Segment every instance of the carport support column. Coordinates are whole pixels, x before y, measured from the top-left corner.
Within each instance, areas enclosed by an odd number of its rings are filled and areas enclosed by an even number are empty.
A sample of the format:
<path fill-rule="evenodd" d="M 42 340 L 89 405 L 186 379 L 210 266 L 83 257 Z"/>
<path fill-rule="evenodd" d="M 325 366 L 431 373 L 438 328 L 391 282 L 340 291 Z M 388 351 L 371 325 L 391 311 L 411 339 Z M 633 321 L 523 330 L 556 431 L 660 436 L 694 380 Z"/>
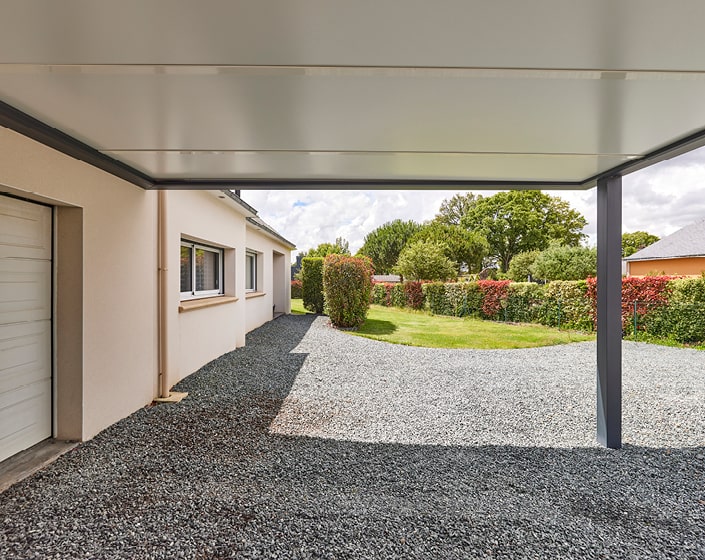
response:
<path fill-rule="evenodd" d="M 597 440 L 604 446 L 615 449 L 621 448 L 622 394 L 622 335 L 621 312 L 621 247 L 622 207 L 622 176 L 612 176 L 598 180 L 597 187 Z"/>

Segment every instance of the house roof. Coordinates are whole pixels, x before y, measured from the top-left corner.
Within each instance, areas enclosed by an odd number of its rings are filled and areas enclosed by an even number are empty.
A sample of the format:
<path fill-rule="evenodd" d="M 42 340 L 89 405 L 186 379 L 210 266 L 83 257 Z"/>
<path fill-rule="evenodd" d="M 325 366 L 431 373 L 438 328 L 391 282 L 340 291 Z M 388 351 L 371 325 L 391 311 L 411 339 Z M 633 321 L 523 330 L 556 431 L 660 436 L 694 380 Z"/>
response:
<path fill-rule="evenodd" d="M 398 283 L 401 281 L 401 277 L 399 275 L 391 274 L 381 274 L 379 275 L 373 275 L 373 281 L 379 282 Z"/>
<path fill-rule="evenodd" d="M 296 245 L 286 239 L 277 232 L 263 220 L 257 216 L 252 217 L 247 217 L 246 220 L 250 224 L 256 229 L 260 230 L 279 241 L 285 245 L 291 250 L 296 249 Z"/>
<path fill-rule="evenodd" d="M 624 260 L 629 261 L 652 260 L 673 258 L 696 257 L 705 257 L 705 219 L 685 227 L 664 238 L 625 258 Z"/>
<path fill-rule="evenodd" d="M 637 0 L 502 0 L 387 1 L 351 0 L 208 0 L 32 1 L 0 0 L 0 124 L 147 188 L 192 189 L 261 188 L 494 188 L 591 188 L 599 178 L 629 172 L 705 144 L 705 35 L 701 32 L 705 3 L 700 0 L 651 1 Z"/>

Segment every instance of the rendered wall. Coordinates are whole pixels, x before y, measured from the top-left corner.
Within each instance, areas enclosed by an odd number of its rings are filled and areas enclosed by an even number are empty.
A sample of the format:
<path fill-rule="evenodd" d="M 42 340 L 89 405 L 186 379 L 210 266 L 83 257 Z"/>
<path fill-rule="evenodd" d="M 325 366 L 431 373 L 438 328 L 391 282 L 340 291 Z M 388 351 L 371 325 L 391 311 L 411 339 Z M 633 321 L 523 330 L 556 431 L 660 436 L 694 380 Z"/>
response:
<path fill-rule="evenodd" d="M 86 440 L 145 405 L 158 395 L 158 248 L 157 192 L 149 192 L 0 126 L 0 192 L 51 205 L 55 208 L 55 295 L 54 324 L 56 404 L 54 433 L 62 439 Z M 290 251 L 266 236 L 247 230 L 243 209 L 217 192 L 177 191 L 167 193 L 167 233 L 169 241 L 168 342 L 170 387 L 208 362 L 245 343 L 245 333 L 271 319 L 273 300 L 272 275 L 273 250 L 278 252 L 280 262 L 290 263 Z M 225 248 L 225 295 L 238 301 L 181 312 L 179 280 L 180 239 L 184 237 Z M 265 295 L 249 300 L 245 298 L 245 246 L 263 253 L 261 276 Z M 277 289 L 286 291 L 287 313 L 290 309 L 288 281 Z"/>
<path fill-rule="evenodd" d="M 632 276 L 661 275 L 673 275 L 698 276 L 705 271 L 705 257 L 690 257 L 688 258 L 682 258 L 636 261 L 628 261 L 628 275 Z"/>
<path fill-rule="evenodd" d="M 157 374 L 156 241 L 156 193 L 148 192 L 6 129 L 0 127 L 0 191 L 60 207 L 73 207 L 81 210 L 74 212 L 55 212 L 59 232 L 66 220 L 72 220 L 71 231 L 79 233 L 75 243 L 56 244 L 55 267 L 59 269 L 64 259 L 83 263 L 82 287 L 62 295 L 62 282 L 58 283 L 56 298 L 71 297 L 73 313 L 64 322 L 57 344 L 72 342 L 74 349 L 82 349 L 82 359 L 62 360 L 55 373 L 58 384 L 57 391 L 70 397 L 64 400 L 73 403 L 70 411 L 59 404 L 55 432 L 68 439 L 88 439 L 106 427 L 150 402 L 155 395 Z M 74 306 L 82 306 L 78 313 Z"/>
<path fill-rule="evenodd" d="M 288 267 L 290 262 L 290 250 L 265 234 L 258 231 L 252 225 L 248 224 L 246 242 L 246 248 L 259 253 L 258 262 L 258 293 L 246 295 L 246 328 L 248 332 L 260 326 L 273 318 L 275 301 L 279 306 L 275 312 L 290 313 L 290 284 L 288 271 L 281 272 L 275 276 L 282 281 L 276 285 L 274 283 L 274 266 Z M 275 253 L 281 256 L 277 259 Z M 281 302 L 286 306 L 282 308 Z M 283 290 L 286 295 L 281 295 Z"/>
<path fill-rule="evenodd" d="M 172 385 L 219 356 L 245 344 L 245 309 L 244 274 L 245 218 L 216 193 L 203 191 L 173 191 L 168 193 L 168 236 L 170 245 L 169 282 L 170 289 L 168 297 L 169 303 L 169 383 Z M 225 279 L 224 287 L 225 295 L 237 297 L 239 301 L 198 308 L 180 312 L 180 242 L 182 237 L 225 249 L 224 259 Z"/>

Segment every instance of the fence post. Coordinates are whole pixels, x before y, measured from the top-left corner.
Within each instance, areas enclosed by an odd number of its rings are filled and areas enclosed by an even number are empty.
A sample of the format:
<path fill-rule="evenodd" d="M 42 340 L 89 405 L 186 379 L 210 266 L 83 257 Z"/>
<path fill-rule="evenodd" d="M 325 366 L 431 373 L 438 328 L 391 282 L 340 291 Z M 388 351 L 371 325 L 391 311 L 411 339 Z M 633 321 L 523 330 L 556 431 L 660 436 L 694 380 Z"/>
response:
<path fill-rule="evenodd" d="M 559 299 L 558 302 L 558 325 L 557 327 L 559 331 L 561 328 L 562 302 L 563 301 Z"/>
<path fill-rule="evenodd" d="M 634 341 L 637 341 L 637 334 L 638 320 L 637 315 L 638 301 L 634 301 L 633 320 L 634 337 Z"/>

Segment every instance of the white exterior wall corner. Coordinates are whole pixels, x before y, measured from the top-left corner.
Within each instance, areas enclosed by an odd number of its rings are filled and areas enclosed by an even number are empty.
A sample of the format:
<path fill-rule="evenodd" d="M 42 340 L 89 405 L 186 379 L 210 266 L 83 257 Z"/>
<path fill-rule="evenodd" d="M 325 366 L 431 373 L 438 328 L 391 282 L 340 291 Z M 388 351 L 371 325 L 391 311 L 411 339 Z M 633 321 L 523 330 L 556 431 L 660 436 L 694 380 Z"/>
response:
<path fill-rule="evenodd" d="M 171 191 L 167 193 L 168 235 L 169 244 L 168 339 L 169 366 L 168 378 L 170 387 L 212 360 L 245 344 L 245 300 L 244 277 L 245 217 L 208 191 Z M 180 243 L 182 238 L 190 239 L 225 249 L 224 262 L 225 276 L 224 295 L 237 297 L 239 301 L 180 312 Z"/>
<path fill-rule="evenodd" d="M 82 403 L 80 430 L 70 433 L 72 439 L 89 439 L 106 427 L 150 402 L 155 395 L 157 374 L 157 232 L 156 228 L 157 194 L 143 190 L 111 175 L 40 144 L 8 129 L 0 128 L 0 191 L 60 207 L 71 206 L 82 209 L 82 259 L 83 263 L 82 326 L 76 332 L 82 332 L 82 359 L 81 386 L 62 388 L 81 392 Z M 61 433 L 62 416 L 60 410 L 54 432 Z M 57 250 L 55 266 L 62 260 L 62 254 Z M 60 292 L 53 297 L 62 298 Z"/>
<path fill-rule="evenodd" d="M 263 291 L 264 295 L 246 298 L 246 327 L 248 332 L 262 325 L 273 318 L 275 302 L 285 302 L 282 309 L 280 304 L 275 311 L 289 314 L 291 310 L 290 293 L 290 272 L 291 252 L 288 247 L 255 229 L 249 222 L 247 226 L 246 248 L 258 252 L 260 261 L 258 268 L 261 276 L 258 281 L 258 290 Z M 279 277 L 274 272 L 273 266 L 279 266 L 283 268 Z M 275 253 L 283 256 L 275 260 Z M 274 282 L 274 277 L 278 278 L 278 283 Z"/>

